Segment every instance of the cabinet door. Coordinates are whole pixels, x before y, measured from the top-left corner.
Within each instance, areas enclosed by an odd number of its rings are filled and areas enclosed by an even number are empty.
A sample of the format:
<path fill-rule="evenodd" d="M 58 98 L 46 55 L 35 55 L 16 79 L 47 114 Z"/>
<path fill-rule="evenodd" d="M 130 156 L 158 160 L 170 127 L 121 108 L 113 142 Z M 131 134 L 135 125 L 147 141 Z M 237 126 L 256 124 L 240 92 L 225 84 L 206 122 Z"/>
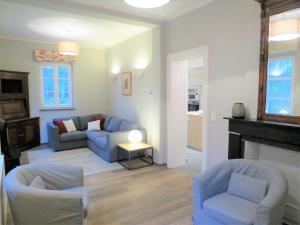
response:
<path fill-rule="evenodd" d="M 16 127 L 10 127 L 8 128 L 7 129 L 7 136 L 8 146 L 11 150 L 12 149 L 18 148 L 19 144 L 18 137 L 18 128 Z"/>
<path fill-rule="evenodd" d="M 23 131 L 23 132 L 20 137 L 20 133 L 19 135 L 21 143 L 22 141 L 22 146 L 31 146 L 38 145 L 39 143 L 40 138 L 39 133 L 39 125 L 38 121 L 34 120 L 31 120 L 29 121 L 22 122 L 21 126 Z"/>

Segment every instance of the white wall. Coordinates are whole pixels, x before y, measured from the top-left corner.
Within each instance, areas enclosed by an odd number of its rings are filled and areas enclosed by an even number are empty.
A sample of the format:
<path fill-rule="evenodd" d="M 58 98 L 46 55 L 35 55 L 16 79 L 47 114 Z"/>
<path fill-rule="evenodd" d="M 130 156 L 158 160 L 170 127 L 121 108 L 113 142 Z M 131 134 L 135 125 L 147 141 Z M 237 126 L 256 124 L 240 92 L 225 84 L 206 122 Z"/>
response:
<path fill-rule="evenodd" d="M 105 50 L 89 49 L 82 48 L 79 56 L 73 67 L 73 75 L 75 103 L 75 110 L 45 111 L 40 111 L 40 84 L 39 63 L 33 60 L 33 50 L 39 48 L 56 50 L 56 46 L 49 44 L 28 42 L 0 39 L 0 69 L 7 70 L 30 72 L 29 79 L 30 109 L 31 116 L 40 116 L 41 138 L 42 143 L 47 141 L 46 123 L 56 117 L 60 117 L 76 115 L 82 115 L 96 113 L 107 113 L 106 100 L 106 89 L 105 62 Z"/>
<path fill-rule="evenodd" d="M 231 107 L 234 102 L 244 102 L 248 110 L 247 117 L 256 118 L 258 93 L 259 61 L 260 33 L 260 7 L 258 3 L 252 0 L 217 0 L 212 3 L 204 7 L 200 8 L 167 23 L 165 33 L 166 37 L 166 54 L 170 54 L 206 45 L 208 45 L 209 51 L 209 87 L 208 94 L 209 98 L 208 107 L 209 118 L 207 136 L 207 142 L 208 165 L 212 165 L 220 161 L 227 159 L 228 135 L 228 122 L 222 118 L 231 115 Z M 290 192 L 289 203 L 299 205 L 300 199 L 299 192 L 300 176 L 300 154 L 286 150 L 282 151 L 274 148 L 261 145 L 249 145 L 256 146 L 258 158 L 273 164 L 277 167 L 285 174 L 289 181 L 290 187 Z"/>
<path fill-rule="evenodd" d="M 147 130 L 147 134 L 148 142 L 154 145 L 155 149 L 154 160 L 159 163 L 161 160 L 159 144 L 160 129 L 159 125 L 160 121 L 159 113 L 160 107 L 160 31 L 158 27 L 156 29 L 148 31 L 129 40 L 123 42 L 111 48 L 106 50 L 106 56 L 107 90 L 109 114 L 117 117 L 126 119 L 137 122 L 141 127 Z M 129 71 L 133 73 L 132 80 L 132 96 L 122 96 L 122 86 L 121 74 L 116 81 L 111 72 L 116 67 L 120 67 L 120 73 Z M 147 65 L 143 71 L 137 73 L 134 69 L 136 64 L 141 61 L 145 61 Z"/>

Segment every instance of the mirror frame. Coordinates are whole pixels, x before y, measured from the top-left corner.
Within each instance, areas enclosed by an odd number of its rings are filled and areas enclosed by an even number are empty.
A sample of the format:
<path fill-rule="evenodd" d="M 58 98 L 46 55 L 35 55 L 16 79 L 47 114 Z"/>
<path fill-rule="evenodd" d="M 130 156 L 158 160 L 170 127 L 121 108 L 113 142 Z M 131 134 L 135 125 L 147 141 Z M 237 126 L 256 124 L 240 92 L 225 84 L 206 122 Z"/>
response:
<path fill-rule="evenodd" d="M 258 106 L 257 119 L 260 120 L 272 121 L 284 123 L 295 124 L 300 124 L 300 116 L 291 116 L 268 114 L 265 113 L 266 101 L 267 78 L 268 64 L 268 58 L 269 50 L 268 52 L 269 36 L 269 20 L 271 16 L 288 11 L 298 8 L 300 8 L 300 0 L 258 0 L 261 4 L 261 10 L 262 8 L 261 17 L 261 30 L 260 53 L 259 79 L 258 102 Z"/>

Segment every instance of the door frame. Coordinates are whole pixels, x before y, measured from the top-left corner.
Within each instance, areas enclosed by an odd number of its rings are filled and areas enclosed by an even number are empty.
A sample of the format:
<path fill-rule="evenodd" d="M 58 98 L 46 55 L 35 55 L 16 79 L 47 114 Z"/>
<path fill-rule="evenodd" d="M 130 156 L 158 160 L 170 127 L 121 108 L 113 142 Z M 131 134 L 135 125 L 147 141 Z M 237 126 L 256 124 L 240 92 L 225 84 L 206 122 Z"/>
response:
<path fill-rule="evenodd" d="M 186 61 L 193 58 L 204 58 L 204 67 L 205 73 L 203 85 L 203 110 L 204 112 L 202 128 L 203 132 L 202 139 L 203 139 L 202 160 L 202 170 L 207 169 L 207 145 L 208 139 L 207 135 L 208 129 L 208 116 L 209 114 L 208 107 L 208 46 L 204 46 L 187 50 L 167 55 L 167 164 L 168 168 L 172 168 L 184 165 L 186 162 L 186 152 L 180 156 L 178 158 L 174 157 L 175 151 L 172 147 L 178 142 L 183 140 L 175 140 L 172 136 L 173 132 L 177 132 L 177 136 L 181 136 L 185 137 L 185 141 L 187 146 L 187 129 L 178 129 L 178 125 L 175 121 L 171 121 L 172 117 L 172 113 L 174 113 L 170 100 L 170 93 L 172 82 L 171 78 L 173 78 L 171 69 L 173 63 L 180 61 Z M 177 107 L 182 107 L 186 109 L 187 105 L 187 98 L 186 101 L 175 102 L 178 104 Z M 187 86 L 179 91 L 185 92 L 187 96 Z M 188 85 L 187 82 L 187 76 L 185 73 L 185 84 L 182 85 Z M 187 121 L 187 112 L 183 116 L 185 117 L 185 121 Z M 182 150 L 186 151 L 186 148 Z M 188 125 L 183 125 L 186 127 Z M 172 155 L 172 157 L 168 156 Z"/>

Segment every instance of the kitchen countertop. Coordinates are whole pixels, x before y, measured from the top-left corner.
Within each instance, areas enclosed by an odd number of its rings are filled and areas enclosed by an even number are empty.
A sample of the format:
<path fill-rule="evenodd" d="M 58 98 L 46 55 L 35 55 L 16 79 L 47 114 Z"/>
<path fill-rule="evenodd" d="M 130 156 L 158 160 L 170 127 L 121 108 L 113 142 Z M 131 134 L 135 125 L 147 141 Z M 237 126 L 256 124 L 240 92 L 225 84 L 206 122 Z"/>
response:
<path fill-rule="evenodd" d="M 187 113 L 189 114 L 187 115 L 199 116 L 203 116 L 203 112 L 201 111 L 192 111 Z"/>

